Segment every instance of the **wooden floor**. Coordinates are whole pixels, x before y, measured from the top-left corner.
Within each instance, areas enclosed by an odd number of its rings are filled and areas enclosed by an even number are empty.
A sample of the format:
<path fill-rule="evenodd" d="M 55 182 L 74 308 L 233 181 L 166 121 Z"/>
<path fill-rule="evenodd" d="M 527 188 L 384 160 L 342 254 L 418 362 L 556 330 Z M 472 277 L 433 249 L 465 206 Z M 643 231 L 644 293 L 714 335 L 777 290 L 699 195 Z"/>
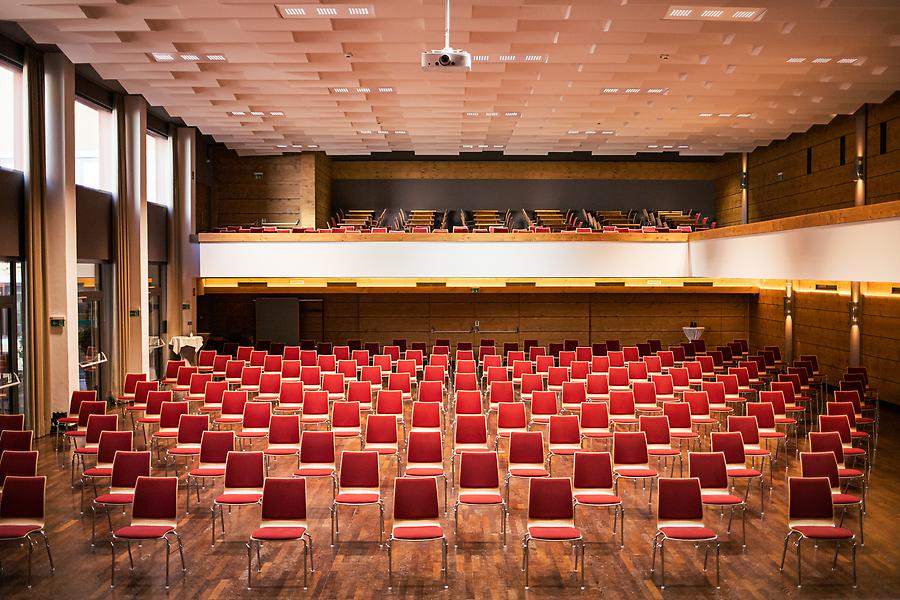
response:
<path fill-rule="evenodd" d="M 395 549 L 395 589 L 388 593 L 386 550 L 377 546 L 377 512 L 369 508 L 342 512 L 342 543 L 329 548 L 330 482 L 321 479 L 311 482 L 310 517 L 316 568 L 306 593 L 302 588 L 302 556 L 296 544 L 271 545 L 263 549 L 264 569 L 254 576 L 254 596 L 349 598 L 432 596 L 451 598 L 491 598 L 571 596 L 588 597 L 730 597 L 770 599 L 780 597 L 838 598 L 847 597 L 883 598 L 900 596 L 900 526 L 900 441 L 895 428 L 900 426 L 900 414 L 884 410 L 877 458 L 871 474 L 865 545 L 858 554 L 859 588 L 852 590 L 848 555 L 842 553 L 836 573 L 830 570 L 830 550 L 804 546 L 804 587 L 795 588 L 795 563 L 790 554 L 785 573 L 778 572 L 782 540 L 786 530 L 786 493 L 785 470 L 776 471 L 775 489 L 760 520 L 757 490 L 751 492 L 747 526 L 748 546 L 742 550 L 739 537 L 725 535 L 726 520 L 715 512 L 707 512 L 707 523 L 720 532 L 722 587 L 716 592 L 712 572 L 702 573 L 702 552 L 688 545 L 671 545 L 667 554 L 667 589 L 661 592 L 651 581 L 648 573 L 653 522 L 642 489 L 622 486 L 627 509 L 625 549 L 612 542 L 611 519 L 603 509 L 579 512 L 579 524 L 587 541 L 586 591 L 581 592 L 572 570 L 572 554 L 563 544 L 543 545 L 532 552 L 531 589 L 526 595 L 520 565 L 526 491 L 526 483 L 513 482 L 507 549 L 500 544 L 499 510 L 483 509 L 461 513 L 460 548 L 453 549 L 452 508 L 445 522 L 450 540 L 450 588 L 440 588 L 440 544 L 396 544 Z M 54 453 L 52 439 L 39 439 L 40 473 L 48 475 L 48 532 L 57 568 L 51 576 L 42 547 L 35 554 L 33 590 L 25 590 L 26 550 L 8 544 L 0 548 L 4 571 L 0 581 L 1 598 L 164 597 L 164 545 L 149 542 L 135 552 L 136 571 L 129 573 L 124 548 L 118 553 L 116 590 L 109 591 L 110 551 L 106 540 L 90 547 L 90 518 L 79 514 L 79 490 L 70 488 L 68 470 L 60 467 L 61 455 Z M 258 508 L 245 508 L 226 516 L 227 540 L 211 549 L 209 508 L 213 490 L 204 490 L 202 509 L 194 505 L 191 515 L 183 517 L 179 525 L 186 544 L 187 574 L 182 577 L 174 554 L 171 597 L 251 598 L 246 588 L 246 541 L 258 518 Z M 390 494 L 395 465 L 382 462 L 382 477 L 388 515 L 392 504 Z M 554 474 L 570 473 L 571 462 L 555 460 Z M 293 461 L 281 460 L 271 474 L 288 474 Z M 105 521 L 98 520 L 98 540 L 107 536 Z M 127 516 L 113 515 L 116 527 L 126 522 Z M 848 515 L 849 526 L 857 528 L 856 515 Z M 792 461 L 791 474 L 797 471 L 797 460 Z"/>

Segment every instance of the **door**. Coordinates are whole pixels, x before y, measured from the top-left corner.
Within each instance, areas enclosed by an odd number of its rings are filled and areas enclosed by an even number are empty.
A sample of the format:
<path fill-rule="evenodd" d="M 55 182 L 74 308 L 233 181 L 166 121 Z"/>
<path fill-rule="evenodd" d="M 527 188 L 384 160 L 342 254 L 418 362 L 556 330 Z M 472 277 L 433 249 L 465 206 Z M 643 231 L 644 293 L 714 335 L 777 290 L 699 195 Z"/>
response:
<path fill-rule="evenodd" d="M 79 295 L 78 308 L 78 340 L 79 362 L 79 382 L 81 390 L 97 390 L 99 398 L 103 398 L 101 371 L 103 364 L 100 359 L 101 345 L 101 297 L 93 293 Z"/>

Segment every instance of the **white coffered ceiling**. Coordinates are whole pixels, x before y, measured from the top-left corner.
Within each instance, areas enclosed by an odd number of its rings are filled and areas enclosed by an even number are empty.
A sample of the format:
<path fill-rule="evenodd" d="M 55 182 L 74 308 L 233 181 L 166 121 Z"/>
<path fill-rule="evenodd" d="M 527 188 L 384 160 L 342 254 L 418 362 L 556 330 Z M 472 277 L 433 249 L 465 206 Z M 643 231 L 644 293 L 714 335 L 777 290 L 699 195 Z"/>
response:
<path fill-rule="evenodd" d="M 900 86 L 900 0 L 773 0 L 672 2 L 645 0 L 453 0 L 453 47 L 469 50 L 476 59 L 469 73 L 422 73 L 418 53 L 443 46 L 443 4 L 441 0 L 302 1 L 295 3 L 249 0 L 1 0 L 0 19 L 17 21 L 37 43 L 55 44 L 75 63 L 90 63 L 102 77 L 113 80 L 243 154 L 275 154 L 313 148 L 336 155 L 410 150 L 422 154 L 452 154 L 490 150 L 516 154 L 579 151 L 607 154 L 666 151 L 705 155 L 748 150 L 883 99 Z"/>

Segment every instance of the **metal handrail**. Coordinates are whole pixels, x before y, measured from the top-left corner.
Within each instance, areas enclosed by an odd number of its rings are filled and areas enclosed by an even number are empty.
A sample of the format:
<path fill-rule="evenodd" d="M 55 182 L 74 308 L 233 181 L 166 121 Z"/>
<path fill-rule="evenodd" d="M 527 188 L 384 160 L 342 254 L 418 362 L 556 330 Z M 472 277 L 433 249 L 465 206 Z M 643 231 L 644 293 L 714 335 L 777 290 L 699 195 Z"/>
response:
<path fill-rule="evenodd" d="M 4 384 L 0 384 L 0 390 L 9 389 L 21 385 L 21 381 L 17 373 L 13 372 L 14 373 L 10 373 L 11 377 L 10 382 Z"/>
<path fill-rule="evenodd" d="M 99 365 L 108 362 L 107 356 L 101 351 L 97 355 L 97 359 L 83 363 L 79 363 L 78 366 L 83 369 L 86 368 Z"/>
<path fill-rule="evenodd" d="M 148 345 L 148 350 L 155 350 L 159 348 L 166 347 L 169 343 L 165 341 L 162 336 L 154 336 L 157 340 L 157 345 Z"/>

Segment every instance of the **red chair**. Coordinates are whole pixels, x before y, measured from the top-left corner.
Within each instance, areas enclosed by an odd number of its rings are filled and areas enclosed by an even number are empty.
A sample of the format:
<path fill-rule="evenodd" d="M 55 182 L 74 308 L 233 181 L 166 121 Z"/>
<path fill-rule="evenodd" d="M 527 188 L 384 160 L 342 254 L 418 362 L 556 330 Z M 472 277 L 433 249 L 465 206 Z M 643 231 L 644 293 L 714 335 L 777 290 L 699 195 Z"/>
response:
<path fill-rule="evenodd" d="M 717 430 L 719 426 L 719 420 L 712 416 L 711 411 L 709 397 L 707 391 L 687 391 L 683 393 L 683 400 L 690 406 L 691 418 L 691 422 L 699 431 L 702 437 L 705 432 Z"/>
<path fill-rule="evenodd" d="M 360 406 L 358 402 L 348 402 L 337 402 L 332 406 L 331 429 L 335 437 L 342 438 L 361 438 L 362 432 Z"/>
<path fill-rule="evenodd" d="M 494 452 L 462 452 L 460 459 L 460 468 L 457 498 L 454 508 L 454 531 L 455 547 L 459 547 L 459 510 L 461 506 L 479 507 L 486 506 L 499 506 L 501 510 L 501 534 L 504 547 L 506 546 L 506 536 L 507 506 L 500 489 L 498 453 Z"/>
<path fill-rule="evenodd" d="M 443 407 L 444 397 L 444 391 L 443 378 L 431 380 L 424 380 L 418 384 L 418 402 L 433 403 Z"/>
<path fill-rule="evenodd" d="M 635 411 L 639 414 L 662 414 L 662 409 L 657 402 L 655 382 L 643 381 L 634 381 L 632 387 L 632 391 L 635 403 Z"/>
<path fill-rule="evenodd" d="M 335 355 L 331 354 L 319 354 L 317 357 L 317 365 L 320 369 L 320 371 L 323 375 L 337 372 L 337 359 Z"/>
<path fill-rule="evenodd" d="M 608 377 L 606 373 L 591 372 L 587 377 L 587 382 L 586 397 L 589 402 L 608 402 L 610 393 L 608 383 Z"/>
<path fill-rule="evenodd" d="M 457 414 L 454 426 L 454 435 L 453 452 L 451 456 L 451 482 L 455 482 L 455 465 L 456 457 L 463 452 L 488 452 L 492 450 L 489 445 L 487 430 L 487 421 L 485 415 L 479 414 Z"/>
<path fill-rule="evenodd" d="M 824 477 L 828 478 L 832 494 L 832 501 L 835 507 L 841 509 L 841 515 L 839 526 L 842 526 L 846 509 L 853 507 L 857 509 L 859 514 L 860 536 L 860 545 L 864 545 L 864 527 L 865 501 L 863 497 L 842 492 L 838 463 L 833 452 L 829 451 L 819 452 L 800 452 L 801 468 L 801 477 Z"/>
<path fill-rule="evenodd" d="M 810 452 L 830 451 L 834 454 L 838 464 L 839 478 L 856 482 L 861 486 L 864 503 L 867 494 L 868 480 L 867 475 L 869 466 L 865 463 L 863 469 L 850 468 L 845 464 L 846 457 L 861 456 L 866 459 L 865 451 L 859 448 L 848 447 L 844 442 L 845 434 L 849 439 L 849 427 L 846 422 L 846 418 L 842 416 L 830 416 L 820 415 L 820 422 L 824 427 L 820 426 L 821 432 L 809 432 Z"/>
<path fill-rule="evenodd" d="M 191 376 L 198 373 L 198 367 L 182 366 L 178 368 L 175 382 L 170 389 L 176 393 L 188 393 L 190 389 Z"/>
<path fill-rule="evenodd" d="M 379 537 L 379 545 L 382 544 L 384 529 L 384 503 L 380 491 L 379 454 L 374 451 L 344 451 L 341 456 L 340 471 L 337 490 L 331 508 L 331 542 L 332 548 L 339 533 L 339 515 L 337 509 L 341 506 L 369 506 L 376 505 L 379 509 L 380 522 Z"/>
<path fill-rule="evenodd" d="M 189 403 L 186 401 L 167 401 L 162 404 L 159 415 L 158 428 L 152 435 L 151 440 L 151 446 L 156 448 L 157 460 L 160 460 L 160 451 L 163 440 L 173 440 L 177 438 L 179 424 L 181 416 L 189 413 Z"/>
<path fill-rule="evenodd" d="M 182 572 L 186 572 L 182 541 L 177 526 L 177 479 L 173 477 L 139 477 L 134 489 L 131 525 L 113 531 L 111 543 L 111 589 L 115 587 L 115 541 L 140 542 L 151 540 L 163 540 L 166 544 L 166 589 L 169 589 L 169 559 L 171 542 L 169 536 L 174 535 L 177 542 L 182 565 Z M 134 565 L 129 551 L 129 560 L 133 571 Z"/>
<path fill-rule="evenodd" d="M 304 391 L 309 390 L 320 390 L 322 377 L 320 368 L 317 366 L 302 366 L 300 372 L 300 380 L 303 385 Z"/>
<path fill-rule="evenodd" d="M 230 355 L 217 355 L 214 359 L 212 370 L 212 375 L 215 380 L 223 380 L 226 375 L 227 363 L 234 358 Z"/>
<path fill-rule="evenodd" d="M 371 383 L 366 380 L 361 381 L 349 381 L 347 391 L 347 401 L 359 403 L 360 410 L 368 412 L 372 410 L 373 389 Z"/>
<path fill-rule="evenodd" d="M 730 492 L 725 454 L 721 452 L 692 452 L 688 453 L 689 477 L 696 478 L 700 482 L 701 492 L 701 499 L 704 507 L 711 507 L 720 509 L 729 508 L 730 512 L 727 531 L 730 535 L 735 509 L 740 507 L 741 513 L 742 537 L 742 547 L 746 547 L 746 500 Z"/>
<path fill-rule="evenodd" d="M 149 447 L 147 439 L 147 429 L 155 425 L 159 426 L 163 405 L 165 403 L 173 401 L 173 393 L 168 390 L 154 390 L 147 393 L 147 403 L 144 411 L 144 415 L 137 420 L 137 424 L 141 425 L 141 429 L 145 447 Z"/>
<path fill-rule="evenodd" d="M 259 382 L 254 401 L 261 402 L 276 403 L 280 395 L 282 380 L 281 373 L 263 372 L 260 377 Z"/>
<path fill-rule="evenodd" d="M 441 405 L 435 402 L 426 402 L 418 401 L 413 403 L 411 418 L 410 431 L 432 431 L 442 433 L 442 424 Z"/>
<path fill-rule="evenodd" d="M 669 432 L 671 439 L 679 441 L 679 447 L 682 448 L 686 445 L 689 450 L 694 443 L 699 447 L 701 443 L 699 432 L 694 429 L 691 417 L 691 409 L 689 404 L 685 402 L 668 402 L 663 404 L 663 415 L 669 419 Z"/>
<path fill-rule="evenodd" d="M 263 452 L 265 457 L 266 473 L 269 474 L 270 462 L 270 457 L 276 457 L 293 456 L 297 457 L 299 467 L 299 455 L 301 447 L 301 427 L 298 415 L 272 415 L 268 425 L 268 434 L 267 447 Z"/>
<path fill-rule="evenodd" d="M 62 431 L 77 425 L 81 404 L 86 401 L 97 401 L 97 392 L 94 390 L 77 390 L 72 392 L 68 409 L 67 416 L 61 417 L 57 420 L 56 443 L 58 447 L 59 444 L 59 437 Z M 24 430 L 25 414 L 20 415 L 0 415 L 4 420 L 8 419 L 11 422 L 7 425 L 0 424 L 0 432 L 7 429 Z M 147 377 L 143 374 L 126 374 L 126 384 L 130 384 L 130 392 L 129 399 L 134 399 L 134 390 L 139 377 Z"/>
<path fill-rule="evenodd" d="M 662 460 L 664 469 L 668 464 L 671 457 L 670 478 L 673 474 L 676 459 L 682 472 L 683 470 L 681 450 L 673 448 L 668 417 L 664 415 L 640 415 L 639 420 L 639 430 L 645 433 L 646 437 L 649 456 Z"/>
<path fill-rule="evenodd" d="M 590 369 L 592 373 L 608 373 L 610 366 L 609 358 L 605 355 L 599 356 L 595 354 L 591 361 L 591 367 Z"/>
<path fill-rule="evenodd" d="M 247 402 L 247 393 L 243 391 L 229 390 L 223 393 L 220 416 L 214 419 L 214 422 L 220 430 L 222 425 L 229 425 L 242 423 L 244 407 Z"/>
<path fill-rule="evenodd" d="M 789 456 L 787 452 L 787 437 L 784 431 L 777 431 L 774 409 L 771 402 L 747 403 L 747 410 L 748 416 L 756 417 L 760 439 L 765 440 L 765 448 L 768 449 L 768 440 L 773 439 L 777 442 L 773 460 L 777 460 L 778 456 L 779 448 L 783 446 L 785 451 L 786 462 L 789 462 Z M 761 398 L 765 392 L 760 392 Z"/>
<path fill-rule="evenodd" d="M 164 372 L 164 377 L 160 383 L 164 385 L 175 385 L 177 381 L 178 369 L 187 365 L 185 360 L 169 360 L 166 364 Z"/>
<path fill-rule="evenodd" d="M 856 587 L 856 541 L 852 531 L 835 525 L 831 485 L 828 477 L 790 477 L 788 481 L 789 531 L 784 539 L 783 552 L 780 568 L 782 572 L 789 542 L 796 534 L 797 564 L 797 588 L 802 586 L 801 569 L 801 543 L 805 540 L 811 540 L 816 544 L 832 542 L 836 544 L 832 570 L 836 568 L 838 553 L 841 543 L 849 543 L 852 551 L 853 586 Z"/>
<path fill-rule="evenodd" d="M 248 402 L 244 406 L 241 428 L 236 434 L 242 450 L 244 439 L 249 440 L 252 448 L 252 440 L 266 437 L 269 433 L 269 425 L 272 414 L 272 405 L 268 402 Z"/>
<path fill-rule="evenodd" d="M 0 497 L 0 542 L 10 541 L 20 545 L 26 545 L 28 552 L 27 586 L 31 589 L 32 553 L 35 542 L 31 536 L 38 533 L 43 540 L 47 552 L 51 573 L 55 570 L 45 529 L 45 508 L 46 476 L 7 476 L 4 482 L 3 493 Z"/>
<path fill-rule="evenodd" d="M 248 571 L 247 585 L 249 590 L 252 586 L 251 574 L 252 570 L 252 548 L 256 547 L 258 571 L 261 571 L 260 549 L 263 543 L 298 541 L 304 545 L 304 563 L 303 568 L 304 590 L 307 589 L 307 559 L 309 559 L 309 572 L 313 572 L 312 542 L 307 521 L 306 490 L 306 480 L 301 478 L 283 478 L 267 477 L 264 482 L 261 503 L 261 517 L 260 526 L 253 531 L 247 544 Z"/>
<path fill-rule="evenodd" d="M 583 437 L 587 439 L 600 439 L 607 440 L 613 437 L 611 431 L 607 404 L 588 402 L 582 406 L 581 417 L 581 432 Z"/>
<path fill-rule="evenodd" d="M 767 449 L 761 447 L 758 423 L 756 416 L 729 416 L 727 419 L 727 430 L 730 432 L 738 432 L 742 437 L 744 453 L 751 461 L 751 465 L 755 466 L 757 458 L 760 462 L 760 466 L 759 470 L 762 471 L 766 462 L 769 462 L 770 478 L 770 490 L 773 489 L 773 460 L 771 452 Z"/>
<path fill-rule="evenodd" d="M 621 390 L 610 389 L 609 411 L 610 419 L 614 426 L 621 426 L 627 428 L 636 427 L 638 424 L 638 420 L 635 415 L 636 409 L 632 390 Z"/>
<path fill-rule="evenodd" d="M 189 402 L 204 402 L 207 383 L 212 381 L 212 373 L 194 373 L 191 377 L 187 392 L 183 399 Z"/>
<path fill-rule="evenodd" d="M 106 401 L 83 401 L 79 407 L 78 419 L 75 429 L 64 432 L 64 440 L 73 440 L 74 448 L 78 448 L 77 440 L 85 437 L 88 423 L 91 416 L 96 415 L 106 415 Z M 13 415 L 17 424 L 20 420 L 18 415 Z M 17 431 L 23 429 L 23 427 L 16 426 Z M 14 429 L 10 425 L 5 428 Z M 156 381 L 152 383 L 156 386 Z M 22 423 L 24 418 L 22 414 Z"/>
<path fill-rule="evenodd" d="M 111 508 L 122 509 L 133 503 L 136 483 L 139 477 L 150 477 L 151 452 L 147 451 L 137 452 L 126 450 L 117 452 L 114 456 L 111 469 L 109 490 L 104 494 L 94 496 L 91 507 L 91 546 L 95 546 L 95 525 L 97 509 L 102 508 L 107 516 L 110 532 L 114 531 L 111 519 Z"/>
<path fill-rule="evenodd" d="M 587 394 L 585 382 L 566 381 L 562 383 L 561 393 L 561 408 L 563 412 L 580 413 L 583 405 L 587 401 Z"/>
<path fill-rule="evenodd" d="M 440 511 L 438 503 L 436 478 L 431 477 L 417 478 L 397 477 L 394 482 L 393 526 L 387 545 L 388 552 L 389 590 L 393 588 L 392 548 L 394 543 L 401 541 L 423 542 L 440 540 L 442 545 L 442 567 L 444 588 L 448 588 L 447 541 L 440 523 Z"/>
<path fill-rule="evenodd" d="M 548 467 L 548 459 L 545 455 L 544 451 L 543 432 L 515 432 L 510 435 L 507 472 L 504 478 L 505 488 L 505 500 L 508 506 L 509 498 L 510 479 L 515 478 L 527 479 L 551 477 Z"/>
<path fill-rule="evenodd" d="M 82 473 L 85 469 L 85 456 L 96 456 L 98 452 L 100 439 L 104 431 L 116 431 L 118 424 L 118 415 L 92 414 L 88 416 L 88 424 L 85 430 L 84 442 L 82 447 L 78 447 L 73 450 L 70 468 L 70 483 L 74 484 L 74 475 L 76 457 L 81 465 Z M 7 431 L 0 434 L 0 445 L 4 435 L 13 434 L 21 434 L 26 432 Z M 103 404 L 105 409 L 105 402 L 98 402 L 98 404 Z"/>
<path fill-rule="evenodd" d="M 35 450 L 29 451 L 20 451 L 8 450 L 0 454 L 0 497 L 2 497 L 3 484 L 7 477 L 13 476 L 32 477 L 37 476 L 37 465 L 39 453 Z M 115 432 L 118 433 L 129 434 L 132 432 Z M 109 468 L 105 476 L 109 477 Z"/>
<path fill-rule="evenodd" d="M 444 469 L 442 437 L 440 431 L 410 431 L 407 447 L 407 455 L 406 466 L 403 472 L 405 477 L 419 477 L 442 478 L 444 485 L 444 512 L 447 513 L 447 476 Z"/>
<path fill-rule="evenodd" d="M 341 373 L 324 373 L 322 376 L 322 389 L 327 392 L 328 396 L 329 402 L 337 402 L 345 399 L 346 384 L 344 375 Z"/>
<path fill-rule="evenodd" d="M 529 421 L 529 425 L 548 425 L 551 417 L 558 414 L 558 398 L 555 392 L 548 390 L 536 390 L 532 392 L 531 401 L 531 415 Z"/>
<path fill-rule="evenodd" d="M 528 431 L 528 424 L 525 404 L 521 402 L 505 402 L 499 405 L 497 424 L 497 429 L 494 446 L 495 451 L 499 446 L 500 439 L 508 438 L 513 431 Z"/>
<path fill-rule="evenodd" d="M 574 454 L 573 469 L 573 486 L 574 510 L 580 506 L 610 508 L 614 511 L 614 520 L 613 535 L 620 526 L 620 548 L 624 548 L 624 507 L 620 498 L 616 493 L 612 465 L 612 460 L 610 452 L 591 452 L 579 451 Z M 573 519 L 576 514 L 573 509 Z"/>
<path fill-rule="evenodd" d="M 504 380 L 493 380 L 488 383 L 489 388 L 488 395 L 488 406 L 490 411 L 497 411 L 499 406 L 503 403 L 510 403 L 515 402 L 513 382 Z M 505 368 L 500 367 L 505 372 Z"/>
<path fill-rule="evenodd" d="M 266 356 L 263 365 L 264 373 L 282 373 L 284 359 L 283 356 L 270 354 Z"/>
<path fill-rule="evenodd" d="M 659 477 L 657 471 L 649 467 L 649 455 L 646 434 L 642 431 L 635 432 L 615 432 L 613 438 L 613 468 L 616 480 L 616 490 L 618 494 L 618 482 L 620 478 L 639 480 L 643 482 L 649 480 L 650 486 L 648 505 L 652 505 L 652 500 L 654 484 Z"/>
<path fill-rule="evenodd" d="M 303 402 L 300 417 L 300 422 L 304 425 L 323 425 L 328 428 L 330 420 L 328 394 L 323 390 L 306 390 L 303 394 Z"/>
<path fill-rule="evenodd" d="M 117 404 L 121 404 L 131 402 L 135 400 L 135 393 L 138 381 L 147 381 L 147 373 L 126 373 L 123 382 L 122 393 L 116 396 Z M 92 396 L 88 399 L 95 399 L 97 391 L 91 390 L 86 391 L 73 391 L 73 401 L 76 394 L 83 394 Z M 72 405 L 70 404 L 69 418 L 77 416 L 77 409 L 74 411 L 71 410 Z"/>
<path fill-rule="evenodd" d="M 293 472 L 293 476 L 308 478 L 327 477 L 332 479 L 332 491 L 335 495 L 336 456 L 335 449 L 335 438 L 332 431 L 304 431 L 300 443 L 298 468 Z"/>
<path fill-rule="evenodd" d="M 630 390 L 631 386 L 627 367 L 621 366 L 611 366 L 608 373 L 608 383 L 610 391 L 617 391 Z"/>
<path fill-rule="evenodd" d="M 222 411 L 223 396 L 228 389 L 227 383 L 223 381 L 210 381 L 205 385 L 203 395 L 202 404 L 197 411 L 202 413 L 207 412 L 213 413 Z"/>
<path fill-rule="evenodd" d="M 205 414 L 201 415 L 180 414 L 175 441 L 175 446 L 168 449 L 165 462 L 166 474 L 168 467 L 168 459 L 172 460 L 177 478 L 179 476 L 178 458 L 183 457 L 189 459 L 199 456 L 203 434 L 209 429 L 209 416 Z"/>
<path fill-rule="evenodd" d="M 547 372 L 547 389 L 556 393 L 561 393 L 564 385 L 569 379 L 569 371 L 568 367 L 554 366 L 550 366 Z"/>
<path fill-rule="evenodd" d="M 747 480 L 747 486 L 743 497 L 745 504 L 749 494 L 752 479 L 759 478 L 760 498 L 760 514 L 764 516 L 764 478 L 761 470 L 747 466 L 746 462 L 747 458 L 744 451 L 743 437 L 741 432 L 712 432 L 710 443 L 712 452 L 719 452 L 723 454 L 726 462 L 726 473 L 732 482 L 732 488 L 736 479 Z"/>
<path fill-rule="evenodd" d="M 225 467 L 228 453 L 235 449 L 235 435 L 233 431 L 204 431 L 201 437 L 199 460 L 197 467 L 188 471 L 186 481 L 186 514 L 190 513 L 190 495 L 191 485 L 195 484 L 198 504 L 200 501 L 200 482 L 209 478 L 213 479 L 225 477 Z"/>
<path fill-rule="evenodd" d="M 412 400 L 411 380 L 407 373 L 390 373 L 388 377 L 388 385 L 386 391 L 397 392 L 401 395 L 401 400 Z"/>
<path fill-rule="evenodd" d="M 547 460 L 548 470 L 552 475 L 552 460 L 554 456 L 572 456 L 577 452 L 582 450 L 582 437 L 580 429 L 579 417 L 575 415 L 556 415 L 550 417 L 549 428 L 549 456 Z"/>
<path fill-rule="evenodd" d="M 262 492 L 265 475 L 263 451 L 247 452 L 236 452 L 232 451 L 227 454 L 225 469 L 223 491 L 214 500 L 211 511 L 212 516 L 211 543 L 215 545 L 215 532 L 216 510 L 218 509 L 221 522 L 223 541 L 225 536 L 224 507 L 228 506 L 229 512 L 233 508 L 258 504 L 262 496 Z"/>
<path fill-rule="evenodd" d="M 716 559 L 716 589 L 720 588 L 719 565 L 719 544 L 716 532 L 705 526 L 703 519 L 703 507 L 700 481 L 696 478 L 676 479 L 662 478 L 659 482 L 659 495 L 657 529 L 652 545 L 651 579 L 654 578 L 656 554 L 659 548 L 661 560 L 661 580 L 660 589 L 665 589 L 665 542 L 670 541 L 687 542 L 696 546 L 705 541 L 704 562 L 705 572 L 710 546 L 714 547 Z"/>
<path fill-rule="evenodd" d="M 397 431 L 397 417 L 391 413 L 386 415 L 368 415 L 366 423 L 366 428 L 363 449 L 377 452 L 378 456 L 393 455 L 397 463 L 397 473 L 400 477 L 401 469 L 401 461 Z"/>
<path fill-rule="evenodd" d="M 584 543 L 580 531 L 575 525 L 572 480 L 567 478 L 531 479 L 529 489 L 526 533 L 523 539 L 523 569 L 525 573 L 525 589 L 529 590 L 529 553 L 531 542 L 566 542 L 572 544 L 575 555 L 575 570 L 577 571 L 580 554 L 581 570 L 581 589 L 584 589 Z"/>
<path fill-rule="evenodd" d="M 14 430 L 2 430 L 0 433 L 0 453 L 7 450 L 18 451 L 30 451 L 32 447 L 33 430 L 24 430 L 20 431 Z"/>
<path fill-rule="evenodd" d="M 375 411 L 375 415 L 390 415 L 394 417 L 403 430 L 403 437 L 405 440 L 406 434 L 406 425 L 403 401 L 403 396 L 401 390 L 382 390 L 377 393 Z"/>

